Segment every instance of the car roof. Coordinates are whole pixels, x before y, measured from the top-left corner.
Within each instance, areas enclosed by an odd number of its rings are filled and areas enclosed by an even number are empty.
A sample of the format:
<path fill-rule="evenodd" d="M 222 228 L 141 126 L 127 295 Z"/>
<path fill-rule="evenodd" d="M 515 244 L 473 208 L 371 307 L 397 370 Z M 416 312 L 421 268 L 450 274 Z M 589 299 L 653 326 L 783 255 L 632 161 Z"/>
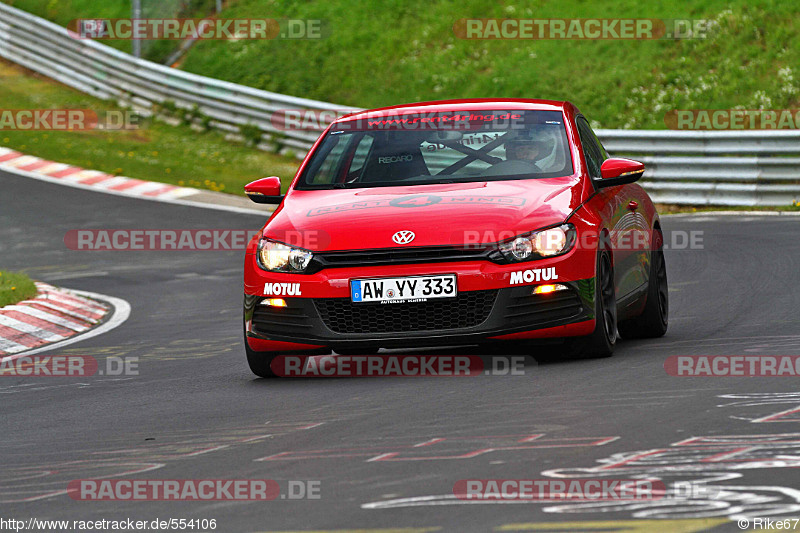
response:
<path fill-rule="evenodd" d="M 538 99 L 496 98 L 482 98 L 478 99 L 458 99 L 412 103 L 371 109 L 345 115 L 337 119 L 334 123 L 385 116 L 394 116 L 402 114 L 425 113 L 431 113 L 486 110 L 531 110 L 564 111 L 566 107 L 572 107 L 570 102 Z"/>

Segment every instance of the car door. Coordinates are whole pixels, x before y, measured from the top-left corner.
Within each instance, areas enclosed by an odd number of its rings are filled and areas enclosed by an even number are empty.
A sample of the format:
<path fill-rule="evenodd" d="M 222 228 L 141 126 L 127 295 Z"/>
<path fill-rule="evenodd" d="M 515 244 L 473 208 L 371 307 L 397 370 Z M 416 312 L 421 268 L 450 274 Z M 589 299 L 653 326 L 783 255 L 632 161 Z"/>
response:
<path fill-rule="evenodd" d="M 647 235 L 648 229 L 646 217 L 641 214 L 639 206 L 645 207 L 641 195 L 642 188 L 634 184 L 600 188 L 596 185 L 601 179 L 601 165 L 609 156 L 583 116 L 577 116 L 576 123 L 589 174 L 595 184 L 595 202 L 611 234 L 612 253 L 614 258 L 616 293 L 619 300 L 639 289 L 647 280 L 646 268 L 648 259 L 646 243 L 642 239 Z"/>

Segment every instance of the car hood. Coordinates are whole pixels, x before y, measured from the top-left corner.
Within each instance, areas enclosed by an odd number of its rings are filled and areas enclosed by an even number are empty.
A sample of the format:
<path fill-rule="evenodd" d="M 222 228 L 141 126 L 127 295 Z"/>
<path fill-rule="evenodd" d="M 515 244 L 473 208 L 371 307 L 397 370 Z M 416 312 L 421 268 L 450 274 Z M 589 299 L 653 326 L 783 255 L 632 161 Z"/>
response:
<path fill-rule="evenodd" d="M 264 228 L 264 236 L 316 251 L 473 244 L 480 242 L 495 242 L 522 233 L 562 222 L 581 204 L 580 180 L 574 177 L 478 182 L 451 184 L 306 191 L 292 190 Z M 413 240 L 404 244 L 393 243 L 392 236 L 399 231 L 414 232 Z"/>

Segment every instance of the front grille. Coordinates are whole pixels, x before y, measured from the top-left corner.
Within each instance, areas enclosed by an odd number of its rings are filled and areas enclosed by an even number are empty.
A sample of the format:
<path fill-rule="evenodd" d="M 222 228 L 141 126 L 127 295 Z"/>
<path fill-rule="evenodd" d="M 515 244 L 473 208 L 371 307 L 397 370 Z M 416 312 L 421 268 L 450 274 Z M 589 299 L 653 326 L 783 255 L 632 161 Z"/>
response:
<path fill-rule="evenodd" d="M 462 292 L 454 298 L 429 300 L 425 302 L 384 304 L 363 304 L 353 303 L 347 298 L 318 299 L 314 302 L 325 325 L 334 332 L 352 334 L 365 333 L 387 333 L 421 331 L 451 330 L 478 326 L 488 318 L 498 294 L 497 290 Z"/>
<path fill-rule="evenodd" d="M 536 295 L 528 293 L 523 296 L 512 298 L 505 310 L 505 323 L 512 326 L 523 325 L 533 326 L 574 317 L 580 314 L 584 309 L 579 295 L 571 289 L 546 294 Z"/>
<path fill-rule="evenodd" d="M 252 321 L 254 332 L 266 335 L 273 334 L 307 334 L 312 327 L 309 318 L 303 309 L 298 307 L 288 307 L 278 308 L 260 304 L 255 306 Z"/>
<path fill-rule="evenodd" d="M 372 265 L 405 264 L 478 260 L 496 260 L 494 249 L 482 246 L 470 247 L 432 246 L 433 247 L 398 248 L 362 250 L 314 253 L 313 266 L 319 269 L 323 268 L 354 267 Z"/>

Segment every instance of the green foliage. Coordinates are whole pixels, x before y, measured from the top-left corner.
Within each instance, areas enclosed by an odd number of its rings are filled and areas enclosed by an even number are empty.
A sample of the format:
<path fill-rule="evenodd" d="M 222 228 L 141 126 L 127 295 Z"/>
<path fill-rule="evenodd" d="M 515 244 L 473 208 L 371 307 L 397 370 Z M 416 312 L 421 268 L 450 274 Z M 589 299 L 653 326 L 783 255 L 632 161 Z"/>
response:
<path fill-rule="evenodd" d="M 202 135 L 186 126 L 173 126 L 157 120 L 141 120 L 138 129 L 126 130 L 50 131 L 0 130 L 0 145 L 43 158 L 118 175 L 241 194 L 246 183 L 267 175 L 279 175 L 287 186 L 297 169 L 299 162 L 290 158 L 249 148 L 241 143 L 226 141 L 223 132 L 211 131 Z M 118 110 L 116 106 L 71 89 L 42 77 L 30 75 L 20 68 L 0 60 L 0 109 L 40 109 L 57 108 L 94 110 L 101 118 L 106 110 Z M 170 108 L 174 117 L 179 111 L 173 102 L 165 102 L 160 108 Z M 193 114 L 181 108 L 180 113 Z"/>
<path fill-rule="evenodd" d="M 526 97 L 573 101 L 598 126 L 609 128 L 665 128 L 664 114 L 671 109 L 792 108 L 800 103 L 800 44 L 796 29 L 800 4 L 768 0 L 751 5 L 743 0 L 703 0 L 647 2 L 620 0 L 595 4 L 579 0 L 539 3 L 527 7 L 514 3 L 471 0 L 433 2 L 312 0 L 304 3 L 287 0 L 239 0 L 223 12 L 221 17 L 258 17 L 318 19 L 325 21 L 328 37 L 317 40 L 281 40 L 200 41 L 189 51 L 182 69 L 272 91 L 348 105 L 371 107 L 435 99 L 482 97 Z M 461 18 L 571 18 L 712 19 L 714 28 L 707 39 L 665 40 L 466 40 L 455 37 L 452 25 Z"/>
<path fill-rule="evenodd" d="M 14 304 L 27 299 L 33 298 L 38 292 L 34 283 L 27 275 L 5 271 L 0 271 L 0 307 Z"/>
<path fill-rule="evenodd" d="M 131 1 L 63 0 L 3 0 L 3 2 L 66 27 L 72 21 L 78 19 L 119 19 L 132 17 Z M 205 18 L 215 13 L 215 0 L 142 0 L 142 18 Z M 162 63 L 180 46 L 179 40 L 147 40 L 142 42 L 142 56 L 149 60 Z M 132 53 L 131 40 L 113 40 L 105 39 L 100 42 L 127 53 Z"/>
<path fill-rule="evenodd" d="M 200 105 L 194 104 L 191 109 L 182 113 L 182 125 L 189 125 L 193 124 L 196 120 L 201 122 L 203 115 L 200 111 L 199 106 Z"/>
<path fill-rule="evenodd" d="M 673 109 L 788 108 L 800 106 L 800 47 L 795 22 L 800 15 L 800 4 L 775 0 L 764 0 L 752 5 L 744 0 L 701 0 L 644 2 L 630 0 L 596 3 L 574 0 L 528 4 L 475 0 L 412 2 L 397 0 L 363 0 L 355 3 L 342 0 L 240 0 L 229 2 L 219 18 L 285 18 L 322 20 L 324 38 L 220 41 L 200 41 L 188 52 L 181 69 L 281 93 L 362 107 L 372 107 L 424 100 L 479 97 L 519 97 L 570 100 L 592 119 L 593 125 L 609 128 L 665 128 L 664 114 Z M 652 18 L 712 21 L 713 29 L 708 38 L 679 40 L 468 40 L 455 37 L 453 23 L 463 18 Z M 62 24 L 79 17 L 128 17 L 128 2 L 97 2 L 93 0 L 8 0 L 11 4 Z M 189 9 L 193 13 L 210 9 L 210 0 L 192 0 Z M 129 47 L 129 42 L 109 41 L 110 46 Z M 153 54 L 164 55 L 159 46 L 152 46 Z"/>
<path fill-rule="evenodd" d="M 249 124 L 240 125 L 239 127 L 240 133 L 245 140 L 248 146 L 254 146 L 258 145 L 261 141 L 262 137 L 262 131 L 258 126 L 248 123 Z"/>
<path fill-rule="evenodd" d="M 176 103 L 172 100 L 163 100 L 160 104 L 156 104 L 157 111 L 165 114 L 172 117 L 175 117 L 179 115 L 179 109 Z"/>

